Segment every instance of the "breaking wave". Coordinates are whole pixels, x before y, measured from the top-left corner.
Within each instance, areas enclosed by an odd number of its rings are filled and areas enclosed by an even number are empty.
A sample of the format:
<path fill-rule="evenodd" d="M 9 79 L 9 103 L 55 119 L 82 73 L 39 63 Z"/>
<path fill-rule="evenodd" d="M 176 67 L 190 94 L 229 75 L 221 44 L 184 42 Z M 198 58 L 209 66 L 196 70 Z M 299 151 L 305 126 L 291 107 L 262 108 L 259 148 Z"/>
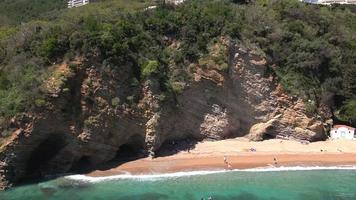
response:
<path fill-rule="evenodd" d="M 75 180 L 87 182 L 99 182 L 111 180 L 124 179 L 133 179 L 143 181 L 151 181 L 170 178 L 174 178 L 188 176 L 206 175 L 213 174 L 225 173 L 238 172 L 268 172 L 291 171 L 299 171 L 322 170 L 356 170 L 356 165 L 345 165 L 341 166 L 295 166 L 265 167 L 245 169 L 223 170 L 194 171 L 180 172 L 169 173 L 153 174 L 144 174 L 134 175 L 129 173 L 125 174 L 115 175 L 111 176 L 95 177 L 84 175 L 69 175 L 64 178 Z"/>

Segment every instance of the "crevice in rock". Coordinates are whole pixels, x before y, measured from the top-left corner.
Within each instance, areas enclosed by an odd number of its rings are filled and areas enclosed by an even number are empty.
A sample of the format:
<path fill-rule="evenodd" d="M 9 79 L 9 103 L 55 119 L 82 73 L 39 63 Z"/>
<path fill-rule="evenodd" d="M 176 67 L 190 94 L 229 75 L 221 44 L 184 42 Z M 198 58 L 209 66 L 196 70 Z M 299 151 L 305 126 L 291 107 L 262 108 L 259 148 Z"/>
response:
<path fill-rule="evenodd" d="M 67 118 L 71 121 L 76 122 L 77 125 L 79 125 L 78 130 L 79 128 L 80 130 L 83 125 L 81 118 L 82 111 L 81 108 L 81 98 L 82 100 L 81 87 L 83 82 L 86 76 L 83 69 L 77 69 L 75 73 L 76 74 L 72 79 L 68 80 L 67 85 L 68 89 L 69 87 L 69 92 L 67 92 L 66 96 L 67 100 L 66 103 L 63 108 L 62 111 Z"/>

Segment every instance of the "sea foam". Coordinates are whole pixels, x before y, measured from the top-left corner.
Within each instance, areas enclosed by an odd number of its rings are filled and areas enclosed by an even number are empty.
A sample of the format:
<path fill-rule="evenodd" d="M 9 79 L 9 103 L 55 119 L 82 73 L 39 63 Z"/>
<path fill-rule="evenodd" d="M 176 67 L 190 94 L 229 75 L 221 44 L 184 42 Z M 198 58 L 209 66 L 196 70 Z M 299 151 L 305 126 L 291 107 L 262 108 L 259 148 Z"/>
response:
<path fill-rule="evenodd" d="M 110 180 L 123 179 L 133 179 L 145 181 L 146 180 L 152 181 L 161 179 L 174 178 L 187 176 L 204 175 L 214 174 L 221 173 L 225 173 L 231 171 L 235 171 L 233 170 L 212 170 L 210 171 L 197 171 L 177 172 L 171 173 L 151 174 L 142 174 L 138 175 L 126 174 L 115 175 L 111 176 L 99 177 L 94 177 L 83 175 L 74 175 L 66 176 L 65 178 L 71 179 L 73 180 L 77 180 L 89 182 L 98 182 Z"/>
<path fill-rule="evenodd" d="M 266 167 L 254 168 L 238 170 L 236 171 L 255 172 L 265 172 L 276 171 L 274 172 L 283 171 L 301 171 L 320 170 L 356 170 L 356 166 L 354 165 L 341 165 L 339 166 L 289 166 L 271 167 Z"/>
<path fill-rule="evenodd" d="M 147 174 L 133 175 L 128 173 L 124 174 L 110 176 L 98 177 L 93 177 L 85 175 L 74 175 L 64 176 L 68 179 L 94 183 L 97 182 L 122 179 L 133 179 L 143 181 L 153 181 L 163 179 L 175 178 L 187 176 L 191 176 L 204 175 L 224 173 L 239 172 L 269 172 L 292 171 L 300 171 L 323 170 L 356 170 L 356 165 L 344 165 L 342 166 L 296 166 L 264 167 L 244 169 L 224 170 L 195 171 L 179 172 L 170 173 L 152 174 Z"/>

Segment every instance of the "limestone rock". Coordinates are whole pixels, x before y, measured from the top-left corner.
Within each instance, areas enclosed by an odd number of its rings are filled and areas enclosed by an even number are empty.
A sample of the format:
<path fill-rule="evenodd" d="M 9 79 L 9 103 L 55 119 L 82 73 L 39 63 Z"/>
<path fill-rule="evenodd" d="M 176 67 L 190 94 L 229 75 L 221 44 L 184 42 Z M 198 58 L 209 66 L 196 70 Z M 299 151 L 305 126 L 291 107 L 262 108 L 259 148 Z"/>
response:
<path fill-rule="evenodd" d="M 298 139 L 311 141 L 315 140 L 312 138 L 317 138 L 318 136 L 316 132 L 306 129 L 300 128 L 301 127 L 297 127 L 294 129 L 295 131 L 294 137 L 298 138 Z"/>
<path fill-rule="evenodd" d="M 258 123 L 252 126 L 249 132 L 248 137 L 250 140 L 257 141 L 262 141 L 265 137 L 266 135 L 271 134 L 273 129 L 274 129 L 274 125 L 276 121 L 276 119 L 273 119 L 265 123 Z"/>
<path fill-rule="evenodd" d="M 72 169 L 82 165 L 96 165 L 110 161 L 117 155 L 123 145 L 129 145 L 136 149 L 154 156 L 164 142 L 172 140 L 191 138 L 198 140 L 211 139 L 216 140 L 233 137 L 241 137 L 246 136 L 252 140 L 280 137 L 291 139 L 315 141 L 325 139 L 324 121 L 307 113 L 303 101 L 297 97 L 289 96 L 273 78 L 266 75 L 266 59 L 262 56 L 253 51 L 232 43 L 227 42 L 229 68 L 223 71 L 213 69 L 205 70 L 198 68 L 190 75 L 196 80 L 186 83 L 182 92 L 173 98 L 164 101 L 159 98 L 161 93 L 159 79 L 151 78 L 137 87 L 133 87 L 128 84 L 131 80 L 130 74 L 134 74 L 131 66 L 121 66 L 120 70 L 113 70 L 109 67 L 94 63 L 82 62 L 76 71 L 71 71 L 66 78 L 52 84 L 46 83 L 50 86 L 48 97 L 48 107 L 24 115 L 13 120 L 10 126 L 15 132 L 1 148 L 0 157 L 0 187 L 4 188 L 23 179 L 67 172 Z"/>
<path fill-rule="evenodd" d="M 158 142 L 157 140 L 159 139 L 157 132 L 156 134 L 157 128 L 158 124 L 159 126 L 160 113 L 155 113 L 151 118 L 151 119 L 147 121 L 146 126 L 146 136 L 145 138 L 146 146 L 148 150 L 150 156 L 154 156 L 154 151 L 156 148 L 156 144 L 157 146 Z"/>
<path fill-rule="evenodd" d="M 226 112 L 226 110 L 222 109 L 219 105 L 215 104 L 213 105 L 212 106 L 212 112 L 205 115 L 203 123 L 200 126 L 200 130 L 201 134 L 211 139 L 221 139 L 226 138 L 229 134 L 229 124 Z"/>

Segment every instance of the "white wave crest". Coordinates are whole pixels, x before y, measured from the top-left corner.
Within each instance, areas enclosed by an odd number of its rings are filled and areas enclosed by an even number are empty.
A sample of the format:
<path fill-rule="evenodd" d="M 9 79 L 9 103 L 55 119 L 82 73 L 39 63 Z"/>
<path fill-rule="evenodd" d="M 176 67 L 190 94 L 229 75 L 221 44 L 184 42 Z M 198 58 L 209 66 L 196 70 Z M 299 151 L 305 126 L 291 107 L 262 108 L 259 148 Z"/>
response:
<path fill-rule="evenodd" d="M 153 181 L 162 179 L 173 178 L 188 176 L 205 175 L 222 173 L 239 172 L 269 172 L 292 171 L 300 171 L 323 170 L 356 170 L 356 166 L 352 165 L 348 166 L 344 165 L 345 166 L 293 166 L 267 167 L 255 168 L 245 169 L 223 170 L 199 171 L 176 172 L 172 173 L 152 174 L 145 174 L 139 175 L 125 174 L 109 176 L 99 177 L 95 177 L 84 175 L 71 175 L 64 177 L 69 179 L 87 182 L 94 182 L 92 183 L 98 182 L 121 179 L 133 179 L 143 181 Z"/>
<path fill-rule="evenodd" d="M 98 182 L 110 180 L 121 179 L 126 179 L 147 180 L 156 180 L 169 178 L 173 178 L 186 176 L 205 175 L 229 172 L 226 170 L 218 170 L 216 171 L 198 171 L 178 172 L 172 173 L 152 174 L 144 174 L 140 175 L 124 174 L 111 176 L 99 177 L 94 177 L 83 175 L 72 175 L 64 177 L 67 178 L 74 180 L 77 180 L 91 182 Z"/>

